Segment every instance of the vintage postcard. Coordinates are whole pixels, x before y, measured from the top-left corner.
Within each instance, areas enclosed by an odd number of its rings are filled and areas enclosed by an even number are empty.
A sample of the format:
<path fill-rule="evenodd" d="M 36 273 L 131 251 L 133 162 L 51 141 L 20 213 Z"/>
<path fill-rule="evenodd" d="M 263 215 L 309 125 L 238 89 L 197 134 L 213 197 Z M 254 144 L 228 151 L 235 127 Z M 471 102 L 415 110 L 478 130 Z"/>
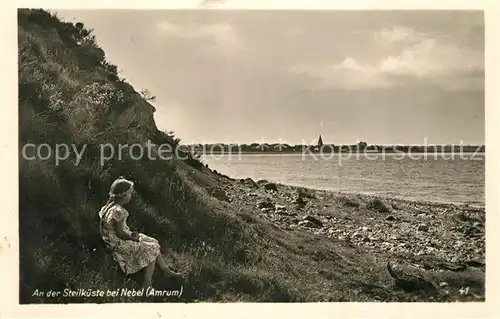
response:
<path fill-rule="evenodd" d="M 491 304 L 499 290 L 493 272 L 496 261 L 494 220 L 498 221 L 498 188 L 495 184 L 494 123 L 493 89 L 496 61 L 488 61 L 487 49 L 499 55 L 491 36 L 499 16 L 492 2 L 409 3 L 366 1 L 352 4 L 329 1 L 209 1 L 105 5 L 97 2 L 6 4 L 4 37 L 13 49 L 5 54 L 2 93 L 2 210 L 2 291 L 5 317 L 72 315 L 103 316 L 102 309 L 114 309 L 119 316 L 148 315 L 154 317 L 216 314 L 213 306 L 226 306 L 215 316 L 230 315 L 230 308 L 243 316 L 341 315 L 358 317 L 416 315 L 484 317 L 493 314 Z"/>

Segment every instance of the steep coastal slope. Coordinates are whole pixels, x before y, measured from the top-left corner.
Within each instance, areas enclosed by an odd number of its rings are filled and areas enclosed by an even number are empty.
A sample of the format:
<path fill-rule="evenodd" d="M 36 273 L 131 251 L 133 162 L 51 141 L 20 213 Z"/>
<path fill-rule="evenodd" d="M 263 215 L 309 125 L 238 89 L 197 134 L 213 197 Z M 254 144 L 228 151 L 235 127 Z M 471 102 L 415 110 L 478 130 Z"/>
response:
<path fill-rule="evenodd" d="M 187 268 L 184 272 L 194 275 L 194 286 L 183 294 L 187 298 L 200 297 L 211 281 L 197 278 L 211 267 L 225 269 L 225 263 L 232 263 L 238 258 L 245 261 L 246 247 L 252 243 L 240 220 L 220 209 L 217 201 L 187 185 L 176 171 L 188 169 L 184 162 L 176 160 L 152 160 L 146 156 L 135 160 L 126 151 L 101 165 L 100 145 L 143 145 L 148 139 L 157 144 L 168 143 L 173 146 L 177 141 L 173 136 L 157 130 L 153 118 L 154 108 L 129 85 L 117 75 L 115 66 L 106 61 L 103 51 L 97 45 L 94 38 L 82 24 L 63 23 L 57 17 L 43 10 L 19 10 L 19 54 L 20 198 L 20 252 L 21 302 L 41 301 L 31 295 L 36 290 L 61 290 L 65 288 L 99 288 L 132 287 L 136 284 L 121 274 L 100 241 L 97 216 L 98 208 L 106 201 L 109 184 L 120 174 L 135 181 L 138 194 L 130 206 L 132 226 L 159 239 L 170 252 L 177 251 L 183 260 L 199 268 L 196 275 Z M 54 151 L 57 145 L 68 145 L 71 149 L 86 150 L 80 159 L 73 151 L 68 158 L 56 164 L 54 154 L 46 160 L 39 159 L 33 147 L 23 148 L 28 144 L 47 145 Z M 193 257 L 199 254 L 201 243 L 209 244 L 218 254 L 218 262 L 210 266 L 201 266 L 206 261 Z"/>
<path fill-rule="evenodd" d="M 125 152 L 101 162 L 101 145 L 145 144 L 149 140 L 156 144 L 177 145 L 178 141 L 173 135 L 158 130 L 153 119 L 154 107 L 139 93 L 117 74 L 117 68 L 107 60 L 91 32 L 80 23 L 66 23 L 44 10 L 20 10 L 18 15 L 19 101 L 19 165 L 20 303 L 136 301 L 127 297 L 42 298 L 32 295 L 35 290 L 93 289 L 110 290 L 138 287 L 137 276 L 125 277 L 103 246 L 99 234 L 97 211 L 106 200 L 109 186 L 116 177 L 122 175 L 135 181 L 137 193 L 129 206 L 131 227 L 157 238 L 163 245 L 168 262 L 185 275 L 182 298 L 156 298 L 155 301 L 325 301 L 455 300 L 458 293 L 435 295 L 398 290 L 386 269 L 386 262 L 391 255 L 370 253 L 343 240 L 318 236 L 308 231 L 286 232 L 261 215 L 255 201 L 238 182 L 213 172 L 195 159 L 154 160 L 144 156 L 138 159 Z M 56 163 L 54 154 L 45 160 L 37 156 L 35 147 L 24 148 L 30 144 L 40 147 L 43 143 L 54 151 L 59 145 L 69 145 L 67 158 Z M 454 275 L 453 289 L 471 283 L 484 290 L 484 273 L 473 271 Z M 179 289 L 180 284 L 155 277 L 154 281 L 159 289 Z M 244 192 L 246 205 L 227 197 L 230 190 Z M 485 296 L 479 292 L 479 300 Z"/>

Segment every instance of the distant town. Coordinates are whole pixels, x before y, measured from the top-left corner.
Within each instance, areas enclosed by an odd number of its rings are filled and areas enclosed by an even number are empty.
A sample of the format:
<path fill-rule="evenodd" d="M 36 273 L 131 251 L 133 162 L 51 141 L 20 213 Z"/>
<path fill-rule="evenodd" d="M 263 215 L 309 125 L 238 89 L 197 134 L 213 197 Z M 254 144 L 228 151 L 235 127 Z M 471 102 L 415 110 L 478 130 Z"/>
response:
<path fill-rule="evenodd" d="M 280 143 L 263 143 L 241 144 L 233 143 L 229 144 L 219 143 L 181 145 L 192 151 L 200 154 L 207 153 L 215 154 L 234 153 L 299 153 L 310 152 L 333 153 L 363 152 L 378 153 L 453 153 L 451 152 L 460 153 L 485 153 L 485 145 L 382 145 L 368 144 L 367 142 L 361 141 L 356 144 L 348 145 L 339 145 L 323 143 L 323 139 L 320 135 L 315 145 L 292 145 Z"/>

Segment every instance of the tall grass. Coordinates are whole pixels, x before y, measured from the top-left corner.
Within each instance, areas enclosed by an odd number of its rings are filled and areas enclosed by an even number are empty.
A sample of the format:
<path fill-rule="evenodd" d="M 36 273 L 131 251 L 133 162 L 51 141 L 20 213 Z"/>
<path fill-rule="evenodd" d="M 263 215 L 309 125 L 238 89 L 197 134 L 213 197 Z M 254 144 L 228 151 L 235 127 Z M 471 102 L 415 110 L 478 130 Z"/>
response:
<path fill-rule="evenodd" d="M 137 161 L 125 155 L 121 160 L 113 159 L 103 165 L 99 161 L 99 145 L 107 143 L 116 144 L 142 143 L 149 139 L 178 145 L 179 140 L 169 132 L 163 133 L 149 127 L 122 123 L 148 123 L 140 118 L 153 110 L 129 85 L 118 79 L 115 67 L 104 59 L 94 39 L 82 42 L 82 30 L 62 22 L 52 14 L 41 10 L 19 10 L 19 108 L 20 152 L 26 143 L 54 145 L 60 143 L 87 147 L 81 162 L 75 167 L 73 157 L 56 165 L 53 160 L 29 160 L 20 156 L 19 180 L 20 184 L 20 294 L 21 302 L 41 302 L 30 294 L 36 289 L 45 290 L 70 288 L 115 287 L 136 286 L 134 279 L 123 275 L 104 247 L 99 234 L 97 212 L 107 198 L 108 187 L 117 176 L 123 175 L 135 181 L 137 194 L 129 205 L 131 226 L 158 239 L 162 243 L 166 253 L 184 252 L 184 258 L 202 242 L 209 244 L 216 256 L 208 268 L 221 269 L 237 260 L 246 261 L 245 252 L 249 251 L 241 221 L 225 212 L 214 212 L 207 203 L 210 199 L 201 197 L 176 171 L 174 161 L 150 160 L 146 157 Z M 194 272 L 189 279 L 195 285 L 201 279 Z M 126 109 L 143 107 L 142 113 L 131 113 Z M 196 158 L 191 158 L 189 164 L 193 166 L 202 165 Z M 74 301 L 87 301 L 82 298 Z"/>

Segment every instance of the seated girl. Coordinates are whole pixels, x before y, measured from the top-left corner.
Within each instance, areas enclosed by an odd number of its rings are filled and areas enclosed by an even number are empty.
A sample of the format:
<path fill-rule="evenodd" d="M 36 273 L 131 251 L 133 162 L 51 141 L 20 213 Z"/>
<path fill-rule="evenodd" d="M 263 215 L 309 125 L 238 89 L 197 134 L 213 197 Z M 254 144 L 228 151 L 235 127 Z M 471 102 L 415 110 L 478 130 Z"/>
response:
<path fill-rule="evenodd" d="M 100 230 L 102 238 L 106 246 L 111 252 L 115 260 L 125 274 L 132 274 L 144 269 L 144 277 L 143 288 L 151 287 L 152 282 L 152 278 L 155 266 L 156 264 L 167 276 L 180 277 L 180 274 L 169 269 L 162 258 L 160 251 L 160 245 L 156 239 L 137 232 L 132 232 L 127 224 L 128 211 L 122 206 L 130 202 L 134 187 L 134 183 L 120 176 L 111 186 L 109 194 L 110 196 L 108 202 L 101 209 L 99 213 L 100 221 Z"/>

